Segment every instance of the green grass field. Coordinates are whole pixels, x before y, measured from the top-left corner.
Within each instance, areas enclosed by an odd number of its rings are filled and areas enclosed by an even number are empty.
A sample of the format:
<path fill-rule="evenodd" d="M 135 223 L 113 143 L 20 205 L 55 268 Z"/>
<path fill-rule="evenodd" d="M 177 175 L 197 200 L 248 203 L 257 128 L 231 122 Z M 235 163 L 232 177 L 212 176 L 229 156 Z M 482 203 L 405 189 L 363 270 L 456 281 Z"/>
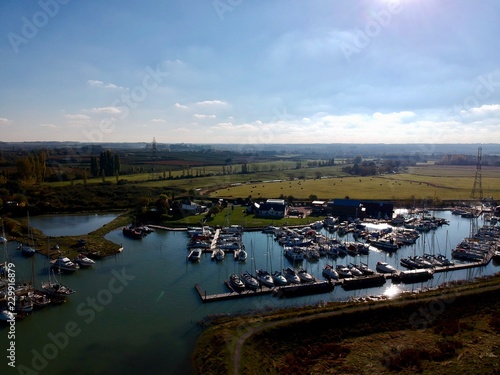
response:
<path fill-rule="evenodd" d="M 265 198 L 285 196 L 292 196 L 297 199 L 307 200 L 312 194 L 323 200 L 348 196 L 363 199 L 401 200 L 412 199 L 466 200 L 470 199 L 476 168 L 472 166 L 441 166 L 429 164 L 410 167 L 406 173 L 389 174 L 381 176 L 359 177 L 347 176 L 342 171 L 342 166 L 278 170 L 278 163 L 283 167 L 292 167 L 295 162 L 275 162 L 275 170 L 264 170 L 263 164 L 269 169 L 272 163 L 261 163 L 259 172 L 244 174 L 222 174 L 204 177 L 163 179 L 161 173 L 157 174 L 157 179 L 151 179 L 152 175 L 148 173 L 121 176 L 118 178 L 146 187 L 172 189 L 197 190 L 212 197 L 218 197 L 231 199 L 251 197 L 256 198 Z M 500 196 L 500 167 L 483 167 L 482 172 L 483 195 L 496 197 Z M 222 166 L 207 167 L 205 173 L 222 173 Z M 67 181 L 51 183 L 50 186 L 63 186 L 71 183 Z M 172 171 L 172 177 L 182 177 L 182 171 Z M 87 183 L 101 183 L 102 179 L 89 179 Z M 115 177 L 106 177 L 107 181 L 116 182 Z M 82 184 L 84 181 L 74 181 L 73 184 Z"/>
<path fill-rule="evenodd" d="M 314 180 L 288 181 L 269 183 L 247 184 L 214 191 L 213 195 L 226 198 L 243 197 L 249 196 L 256 197 L 277 197 L 281 195 L 287 196 L 291 195 L 298 199 L 306 199 L 312 194 L 321 199 L 342 198 L 346 196 L 355 197 L 361 199 L 392 199 L 396 200 L 417 198 L 415 199 L 436 198 L 443 200 L 465 200 L 470 199 L 473 182 L 473 177 L 445 177 L 423 176 L 408 174 L 395 174 L 397 175 L 370 177 L 342 177 Z M 500 178 L 483 178 L 483 188 L 488 187 L 485 195 L 500 196 Z"/>

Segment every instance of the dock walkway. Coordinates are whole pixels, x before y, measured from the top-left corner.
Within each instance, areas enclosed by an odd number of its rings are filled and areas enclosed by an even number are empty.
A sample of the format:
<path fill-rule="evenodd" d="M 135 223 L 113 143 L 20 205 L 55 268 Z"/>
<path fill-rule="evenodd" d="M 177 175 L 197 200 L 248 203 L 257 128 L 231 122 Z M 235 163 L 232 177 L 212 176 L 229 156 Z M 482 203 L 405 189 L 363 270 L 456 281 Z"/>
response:
<path fill-rule="evenodd" d="M 283 297 L 304 295 L 329 292 L 333 290 L 335 286 L 341 285 L 344 289 L 349 290 L 383 285 L 386 280 L 393 280 L 393 282 L 400 282 L 399 271 L 398 273 L 386 274 L 378 273 L 374 275 L 355 278 L 349 278 L 337 280 L 323 281 L 316 281 L 312 283 L 306 283 L 270 288 L 263 286 L 256 290 L 244 290 L 240 292 L 234 291 L 226 279 L 225 284 L 230 292 L 214 294 L 208 294 L 199 284 L 195 284 L 195 288 L 199 296 L 204 303 L 248 297 L 272 294 L 279 297 Z M 495 250 L 492 248 L 486 255 L 482 261 L 456 264 L 452 266 L 436 267 L 433 269 L 434 273 L 443 272 L 486 266 L 493 257 Z"/>

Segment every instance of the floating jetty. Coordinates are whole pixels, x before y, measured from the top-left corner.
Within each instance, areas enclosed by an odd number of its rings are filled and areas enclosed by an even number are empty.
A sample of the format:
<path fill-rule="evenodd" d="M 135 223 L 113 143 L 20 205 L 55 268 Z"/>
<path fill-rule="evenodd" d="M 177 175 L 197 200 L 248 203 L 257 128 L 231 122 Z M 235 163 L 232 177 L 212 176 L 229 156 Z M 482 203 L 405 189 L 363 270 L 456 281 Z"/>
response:
<path fill-rule="evenodd" d="M 229 286 L 229 282 L 227 280 L 225 283 L 232 292 L 225 293 L 213 294 L 208 294 L 203 290 L 199 284 L 195 284 L 195 288 L 203 303 L 204 302 L 212 302 L 239 298 L 255 296 L 264 295 L 273 293 L 274 288 L 268 288 L 263 286 L 256 290 L 252 290 L 246 289 L 240 292 L 236 292 Z"/>
<path fill-rule="evenodd" d="M 342 284 L 342 288 L 346 290 L 362 289 L 364 288 L 380 286 L 385 284 L 387 278 L 389 278 L 390 274 L 373 274 L 375 275 L 364 276 L 352 278 L 343 279 Z"/>
<path fill-rule="evenodd" d="M 407 283 L 420 282 L 425 281 L 432 277 L 433 273 L 452 271 L 477 267 L 486 266 L 493 257 L 494 251 L 492 248 L 487 254 L 482 261 L 476 262 L 462 263 L 448 266 L 436 267 L 431 270 L 420 270 L 406 271 L 390 274 L 382 274 L 378 273 L 374 275 L 327 281 L 317 281 L 310 283 L 304 283 L 279 287 L 270 288 L 263 286 L 256 290 L 244 290 L 240 292 L 235 291 L 230 285 L 228 280 L 224 281 L 230 292 L 215 294 L 208 294 L 199 284 L 195 284 L 195 289 L 203 303 L 211 302 L 255 296 L 267 295 L 271 294 L 278 297 L 284 297 L 301 296 L 313 294 L 326 293 L 332 291 L 336 285 L 341 285 L 343 289 L 348 290 L 360 289 L 374 287 L 384 285 L 387 279 L 391 279 L 395 283 L 402 282 Z"/>
<path fill-rule="evenodd" d="M 398 277 L 394 278 L 394 281 L 398 281 L 398 278 L 401 282 L 406 283 L 412 283 L 426 281 L 432 278 L 434 273 L 435 272 L 431 269 L 412 269 L 414 270 L 403 271 L 399 273 Z"/>
<path fill-rule="evenodd" d="M 335 284 L 331 282 L 327 281 L 319 281 L 315 282 L 309 283 L 284 286 L 277 288 L 275 288 L 274 295 L 281 297 L 300 296 L 314 294 L 324 293 L 332 291 L 334 288 Z"/>
<path fill-rule="evenodd" d="M 195 289 L 201 299 L 204 303 L 248 297 L 266 295 L 271 294 L 278 297 L 301 296 L 305 295 L 329 292 L 333 290 L 336 283 L 327 281 L 319 281 L 308 283 L 269 288 L 263 285 L 255 290 L 250 290 L 246 289 L 240 292 L 235 292 L 226 279 L 225 284 L 231 291 L 226 293 L 212 294 L 207 294 L 199 284 L 195 284 Z"/>

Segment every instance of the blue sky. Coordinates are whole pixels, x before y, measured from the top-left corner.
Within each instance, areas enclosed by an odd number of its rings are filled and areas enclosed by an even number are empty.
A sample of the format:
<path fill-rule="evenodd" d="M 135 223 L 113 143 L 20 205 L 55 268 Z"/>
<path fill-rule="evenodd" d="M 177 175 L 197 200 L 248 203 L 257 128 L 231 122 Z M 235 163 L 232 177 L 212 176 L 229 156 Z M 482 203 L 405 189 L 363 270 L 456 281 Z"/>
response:
<path fill-rule="evenodd" d="M 350 0 L 324 1 L 268 0 L 99 1 L 55 0 L 25 1 L 5 0 L 0 3 L 0 141 L 151 142 L 154 136 L 160 143 L 424 143 L 500 143 L 500 2 L 496 0 Z"/>

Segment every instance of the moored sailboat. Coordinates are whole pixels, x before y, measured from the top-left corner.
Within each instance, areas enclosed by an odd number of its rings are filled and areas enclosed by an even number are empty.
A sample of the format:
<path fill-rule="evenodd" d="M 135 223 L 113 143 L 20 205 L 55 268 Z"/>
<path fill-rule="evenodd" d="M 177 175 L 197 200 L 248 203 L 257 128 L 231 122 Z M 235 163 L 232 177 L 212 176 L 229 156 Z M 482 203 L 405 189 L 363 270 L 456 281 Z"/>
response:
<path fill-rule="evenodd" d="M 246 271 L 241 274 L 241 278 L 244 283 L 246 288 L 250 289 L 255 290 L 259 288 L 259 283 L 256 278 L 255 278 L 247 271 Z"/>
<path fill-rule="evenodd" d="M 233 290 L 238 291 L 238 292 L 244 290 L 245 288 L 245 284 L 239 276 L 235 273 L 233 273 L 232 275 L 231 273 L 229 280 L 229 284 Z"/>
<path fill-rule="evenodd" d="M 283 274 L 287 281 L 291 284 L 298 284 L 300 283 L 300 279 L 295 271 L 289 267 L 285 269 L 283 269 Z"/>

